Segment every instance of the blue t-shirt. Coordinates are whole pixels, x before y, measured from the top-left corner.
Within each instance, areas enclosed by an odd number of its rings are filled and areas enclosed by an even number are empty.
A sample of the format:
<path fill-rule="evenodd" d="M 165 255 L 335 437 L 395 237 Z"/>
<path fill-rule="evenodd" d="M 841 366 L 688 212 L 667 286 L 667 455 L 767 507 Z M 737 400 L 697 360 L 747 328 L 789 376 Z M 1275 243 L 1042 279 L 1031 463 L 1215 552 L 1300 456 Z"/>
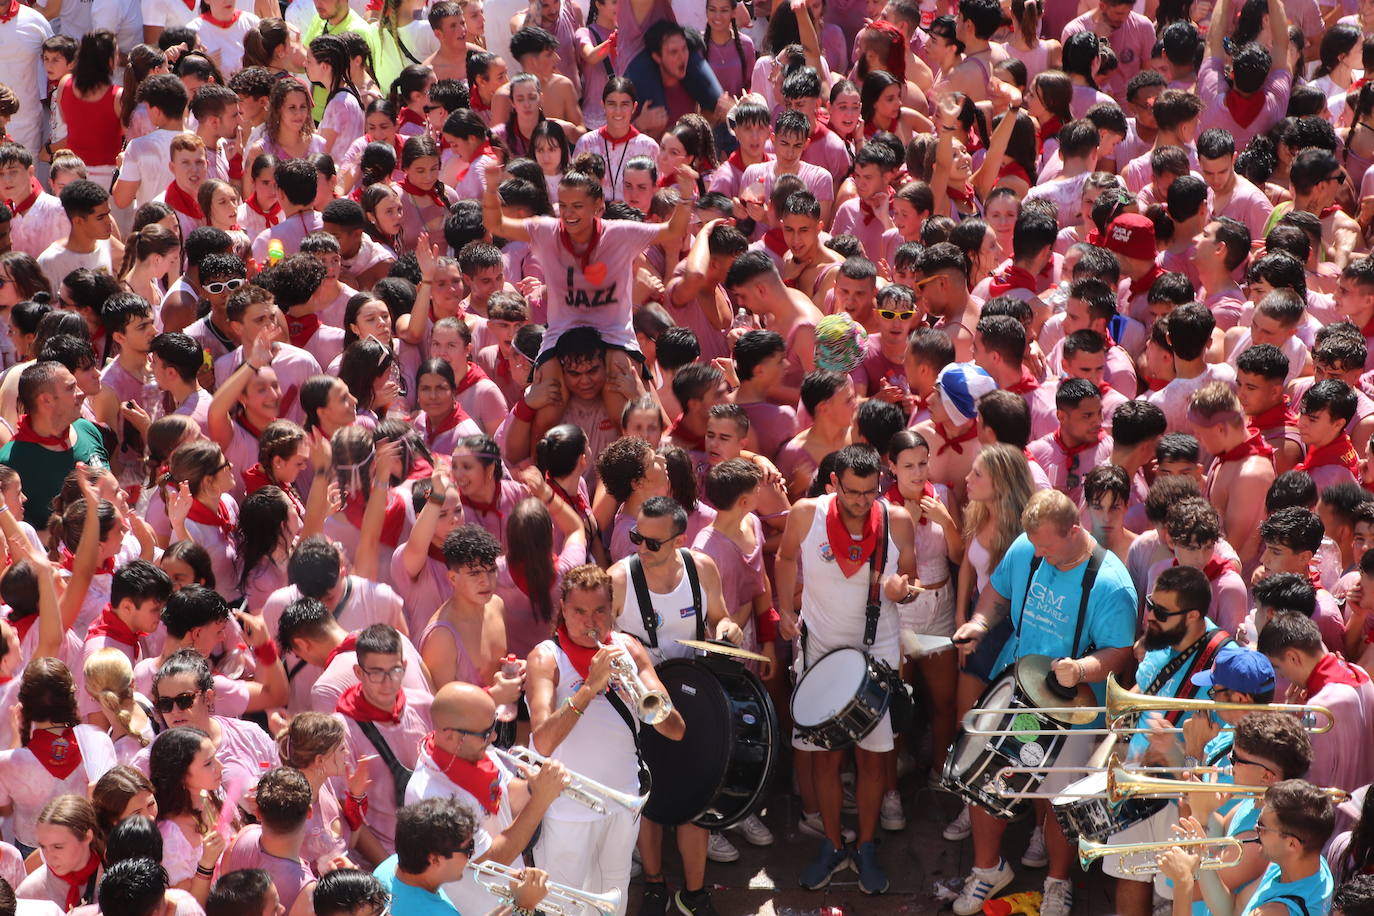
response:
<path fill-rule="evenodd" d="M 1081 598 L 1081 588 L 1088 560 L 1065 572 L 1042 560 L 1026 590 L 1035 548 L 1024 533 L 1017 538 L 993 572 L 989 583 L 999 594 L 1010 600 L 1013 635 L 1007 642 L 992 669 L 995 673 L 1027 655 L 1046 655 L 1053 658 L 1081 657 L 1091 651 L 1112 648 L 1126 648 L 1133 645 L 1137 618 L 1137 599 L 1134 585 L 1123 563 L 1113 552 L 1107 550 L 1094 582 L 1077 648 L 1073 644 Z M 1098 683 L 1091 685 L 1100 701 L 1105 685 Z"/>
<path fill-rule="evenodd" d="M 1258 822 L 1259 810 L 1253 798 L 1245 797 L 1233 801 L 1234 812 L 1227 825 L 1226 836 L 1231 837 L 1253 830 Z M 1205 902 L 1200 900 L 1192 903 L 1192 916 L 1209 916 L 1209 911 Z M 1237 894 L 1243 893 L 1253 881 L 1234 888 L 1233 892 Z M 1234 854 L 1227 852 L 1228 859 Z"/>
<path fill-rule="evenodd" d="M 1179 654 L 1173 646 L 1160 649 L 1148 650 L 1137 668 L 1136 682 L 1143 692 L 1151 688 L 1162 670 Z M 1191 673 L 1191 664 L 1184 664 L 1179 666 L 1167 680 L 1151 692 L 1155 695 L 1168 697 L 1177 696 L 1184 690 L 1184 677 Z M 1139 760 L 1149 745 L 1148 734 L 1138 733 L 1130 737 L 1127 760 Z M 1164 713 L 1144 713 L 1139 718 L 1140 727 L 1147 727 L 1152 716 L 1163 720 Z M 1209 635 L 1219 629 L 1210 619 L 1206 619 L 1206 629 L 1202 638 L 1204 650 Z M 1189 716 L 1190 712 L 1180 712 L 1175 725 L 1180 727 Z M 1181 648 L 1188 649 L 1193 648 L 1191 644 Z"/>
<path fill-rule="evenodd" d="M 1280 869 L 1277 864 L 1270 864 L 1261 879 L 1254 895 L 1248 903 L 1245 912 L 1248 913 L 1267 903 L 1277 903 L 1285 905 L 1290 916 L 1323 916 L 1328 912 L 1334 888 L 1333 876 L 1323 856 L 1319 861 L 1319 869 L 1311 875 L 1291 883 L 1282 882 Z"/>
<path fill-rule="evenodd" d="M 456 916 L 459 912 L 457 908 L 443 892 L 431 892 L 419 887 L 403 883 L 396 876 L 398 858 L 393 854 L 374 870 L 375 875 L 391 895 L 390 912 L 407 916 Z"/>

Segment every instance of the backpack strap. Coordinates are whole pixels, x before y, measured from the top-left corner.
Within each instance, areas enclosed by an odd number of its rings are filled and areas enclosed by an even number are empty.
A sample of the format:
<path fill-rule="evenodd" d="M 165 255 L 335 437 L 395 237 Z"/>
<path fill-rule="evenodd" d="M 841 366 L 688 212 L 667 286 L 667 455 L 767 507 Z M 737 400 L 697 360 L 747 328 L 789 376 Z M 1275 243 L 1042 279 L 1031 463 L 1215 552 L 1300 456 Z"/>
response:
<path fill-rule="evenodd" d="M 1073 642 L 1073 654 L 1069 657 L 1076 658 L 1080 657 L 1079 644 L 1085 624 L 1089 599 L 1099 571 L 1106 554 L 1105 549 L 1099 544 L 1095 544 L 1085 569 L 1081 587 L 1080 601 Z"/>
<path fill-rule="evenodd" d="M 404 804 L 406 789 L 414 771 L 402 765 L 374 723 L 369 721 L 353 720 L 373 746 L 391 773 L 397 810 Z"/>
<path fill-rule="evenodd" d="M 635 716 L 631 713 L 624 701 L 613 688 L 608 688 L 603 695 L 624 722 L 631 733 L 634 742 L 640 782 L 640 794 L 647 794 L 652 781 L 650 773 L 642 757 L 639 729 Z M 562 652 L 562 647 L 556 632 L 552 637 L 552 641 Z M 637 558 L 633 558 L 637 563 Z"/>

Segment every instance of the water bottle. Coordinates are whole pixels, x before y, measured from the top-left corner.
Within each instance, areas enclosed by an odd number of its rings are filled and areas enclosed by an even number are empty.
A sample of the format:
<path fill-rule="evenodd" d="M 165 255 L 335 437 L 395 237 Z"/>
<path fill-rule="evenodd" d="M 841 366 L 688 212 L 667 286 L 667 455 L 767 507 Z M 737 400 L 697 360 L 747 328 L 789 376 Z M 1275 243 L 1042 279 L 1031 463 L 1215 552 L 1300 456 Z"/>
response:
<path fill-rule="evenodd" d="M 1046 303 L 1051 306 L 1052 313 L 1059 313 L 1065 311 L 1070 287 L 1069 281 L 1065 280 L 1060 282 L 1058 286 L 1045 297 Z"/>
<path fill-rule="evenodd" d="M 496 719 L 501 722 L 509 722 L 514 720 L 517 715 L 516 704 L 508 703 L 503 703 L 496 708 Z M 511 677 L 515 676 L 519 670 L 518 658 L 513 654 L 508 654 L 502 664 L 502 674 Z"/>
<path fill-rule="evenodd" d="M 268 259 L 269 265 L 275 265 L 281 261 L 285 256 L 284 245 L 280 239 L 273 239 L 269 241 L 268 252 Z"/>

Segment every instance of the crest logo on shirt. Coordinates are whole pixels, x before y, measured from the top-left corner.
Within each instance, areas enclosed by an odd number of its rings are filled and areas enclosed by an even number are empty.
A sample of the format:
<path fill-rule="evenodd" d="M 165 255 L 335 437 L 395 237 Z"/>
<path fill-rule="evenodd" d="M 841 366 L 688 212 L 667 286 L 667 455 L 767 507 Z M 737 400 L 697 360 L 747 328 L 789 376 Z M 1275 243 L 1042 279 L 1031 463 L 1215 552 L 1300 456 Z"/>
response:
<path fill-rule="evenodd" d="M 55 763 L 62 763 L 65 759 L 68 753 L 70 746 L 70 741 L 65 737 L 59 736 L 54 739 L 50 747 L 49 753 L 51 760 Z"/>
<path fill-rule="evenodd" d="M 821 559 L 827 562 L 834 562 L 835 558 L 831 546 L 828 542 L 822 542 L 819 548 L 819 552 Z"/>

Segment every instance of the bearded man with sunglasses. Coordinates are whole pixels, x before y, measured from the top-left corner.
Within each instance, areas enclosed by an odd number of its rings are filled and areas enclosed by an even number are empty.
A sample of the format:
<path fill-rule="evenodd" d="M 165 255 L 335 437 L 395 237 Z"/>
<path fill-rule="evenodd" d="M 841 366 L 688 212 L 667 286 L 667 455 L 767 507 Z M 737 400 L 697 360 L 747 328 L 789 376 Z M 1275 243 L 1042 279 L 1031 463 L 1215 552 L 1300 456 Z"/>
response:
<path fill-rule="evenodd" d="M 679 643 L 681 639 L 724 638 L 738 645 L 744 640 L 742 630 L 728 615 L 717 565 L 707 554 L 686 548 L 687 511 L 669 496 L 652 496 L 644 502 L 628 535 L 637 552 L 611 566 L 612 607 L 618 609 L 617 629 L 639 640 L 655 664 L 667 659 L 690 657 L 696 651 Z M 687 822 L 676 826 L 677 844 L 683 863 L 684 885 L 677 908 L 698 912 L 701 903 L 708 901 L 704 880 L 708 849 L 720 862 L 739 858 L 724 836 L 713 840 L 705 829 Z M 646 884 L 644 912 L 662 914 L 669 900 L 662 874 L 662 826 L 645 818 L 641 820 L 639 846 Z"/>

